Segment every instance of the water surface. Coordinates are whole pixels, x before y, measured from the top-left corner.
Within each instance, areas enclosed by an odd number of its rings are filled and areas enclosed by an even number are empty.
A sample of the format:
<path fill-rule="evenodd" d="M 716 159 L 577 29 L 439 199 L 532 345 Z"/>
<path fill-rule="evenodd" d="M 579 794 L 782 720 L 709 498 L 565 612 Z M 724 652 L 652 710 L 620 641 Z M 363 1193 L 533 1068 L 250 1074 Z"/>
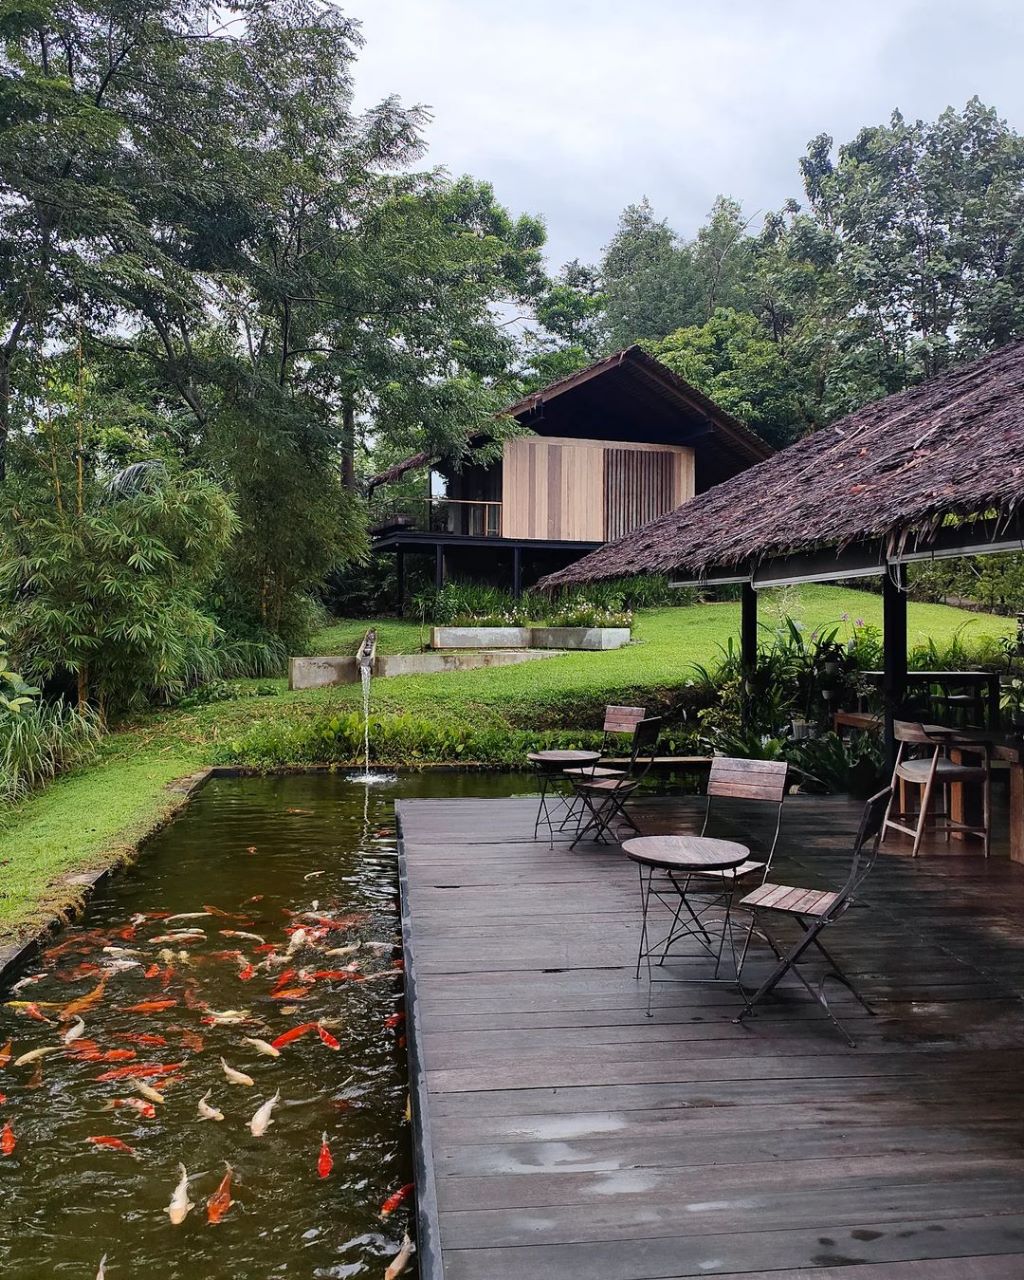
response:
<path fill-rule="evenodd" d="M 99 891 L 82 923 L 64 931 L 26 973 L 43 977 L 9 998 L 35 1002 L 51 1026 L 8 1004 L 0 1009 L 0 1046 L 13 1041 L 12 1059 L 0 1069 L 0 1125 L 9 1122 L 17 1145 L 0 1163 L 0 1274 L 6 1280 L 70 1277 L 94 1280 L 101 1256 L 107 1254 L 107 1280 L 258 1280 L 381 1276 L 410 1222 L 411 1202 L 384 1221 L 378 1211 L 387 1197 L 412 1179 L 403 1032 L 394 800 L 398 796 L 517 794 L 531 787 L 527 778 L 437 772 L 403 777 L 386 786 L 366 787 L 329 774 L 211 781 L 176 821 L 149 844 L 138 864 Z M 98 1079 L 109 1071 L 180 1065 L 179 1071 L 143 1078 L 166 1094 L 153 1119 L 108 1102 L 139 1096 L 128 1078 Z M 40 1046 L 60 1045 L 70 1021 L 57 1021 L 68 1004 L 92 993 L 105 977 L 101 996 L 82 1012 L 86 1030 L 76 1045 L 19 1068 L 13 1059 Z M 342 1047 L 330 1050 L 314 1029 L 270 1059 L 244 1042 L 243 1035 L 269 1040 L 307 1022 L 320 1022 Z M 257 934 L 281 956 L 297 926 L 325 932 L 268 970 L 249 971 L 270 956 L 257 940 L 224 935 L 224 929 Z M 178 1162 L 186 1164 L 194 1208 L 182 1225 L 172 1226 L 165 1211 L 179 1176 Z M 208 1224 L 206 1202 L 223 1177 L 226 1161 L 234 1168 L 233 1203 L 222 1223 Z M 248 1123 L 259 1105 L 278 1091 L 282 1097 L 265 1137 L 252 1137 Z M 209 1088 L 224 1122 L 200 1120 L 196 1103 Z M 227 1082 L 219 1057 L 255 1080 L 253 1088 Z M 328 1178 L 317 1175 L 323 1133 L 335 1164 Z M 233 1009 L 247 1015 L 241 1025 L 210 1024 L 211 1015 Z M 198 913 L 213 907 L 216 913 L 170 923 L 149 913 Z M 195 937 L 164 944 L 154 940 L 180 928 L 202 930 Z M 135 1154 L 92 1144 L 91 1137 L 117 1138 Z M 132 1012 L 133 1005 L 165 1001 L 169 1007 Z M 326 951 L 359 944 L 359 950 L 331 958 Z"/>

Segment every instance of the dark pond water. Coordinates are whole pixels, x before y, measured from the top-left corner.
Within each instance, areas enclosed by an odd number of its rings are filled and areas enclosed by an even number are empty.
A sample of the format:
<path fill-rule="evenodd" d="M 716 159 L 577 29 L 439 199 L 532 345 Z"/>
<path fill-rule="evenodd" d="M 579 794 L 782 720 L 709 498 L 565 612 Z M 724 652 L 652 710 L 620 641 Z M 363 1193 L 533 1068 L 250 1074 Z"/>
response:
<path fill-rule="evenodd" d="M 115 878 L 98 894 L 81 924 L 64 931 L 26 973 L 41 978 L 6 998 L 34 1003 L 47 1023 L 8 1003 L 0 1009 L 0 1060 L 10 1054 L 0 1072 L 0 1175 L 0 1275 L 4 1280 L 93 1279 L 105 1254 L 107 1280 L 258 1280 L 381 1276 L 411 1220 L 411 1200 L 382 1220 L 381 1204 L 412 1178 L 403 1038 L 394 800 L 398 796 L 515 794 L 530 789 L 526 778 L 442 773 L 412 776 L 370 788 L 326 775 L 213 780 L 178 820 L 149 845 L 137 867 Z M 207 1203 L 224 1177 L 226 1161 L 233 1168 L 232 1203 L 220 1222 L 209 1223 Z M 182 1163 L 193 1209 L 179 1226 L 167 1214 Z M 243 1037 L 271 1041 L 307 1022 L 317 1026 L 268 1057 Z M 279 1092 L 267 1133 L 254 1137 L 249 1125 L 258 1107 Z M 85 1032 L 69 1046 L 62 1044 L 78 1002 Z M 206 1092 L 224 1120 L 200 1119 L 197 1107 Z M 324 1178 L 318 1170 L 324 1134 L 334 1168 Z M 17 1067 L 19 1056 L 53 1045 L 59 1050 Z M 147 1107 L 138 1079 L 166 1098 Z M 230 1083 L 220 1058 L 254 1084 Z M 2 1131 L 14 1136 L 14 1149 L 4 1156 Z M 168 921 L 166 915 L 206 912 L 191 919 Z M 162 943 L 176 929 L 198 932 Z"/>

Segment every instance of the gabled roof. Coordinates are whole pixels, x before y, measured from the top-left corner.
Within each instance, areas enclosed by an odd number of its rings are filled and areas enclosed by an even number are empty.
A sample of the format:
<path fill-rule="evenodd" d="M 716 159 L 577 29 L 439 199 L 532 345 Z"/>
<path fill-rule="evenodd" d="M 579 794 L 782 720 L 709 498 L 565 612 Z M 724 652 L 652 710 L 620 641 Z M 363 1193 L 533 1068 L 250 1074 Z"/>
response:
<path fill-rule="evenodd" d="M 524 425 L 544 432 L 546 416 L 567 420 L 575 413 L 583 424 L 599 416 L 601 410 L 615 404 L 621 416 L 623 406 L 635 403 L 637 421 L 644 422 L 644 407 L 659 406 L 666 442 L 689 443 L 689 436 L 707 457 L 709 484 L 771 456 L 772 448 L 754 432 L 638 346 L 631 346 L 536 391 L 508 406 L 501 415 L 515 417 Z M 377 474 L 367 484 L 369 490 L 398 479 L 405 473 L 440 461 L 423 451 Z M 585 437 L 585 430 L 578 426 L 576 433 Z"/>
<path fill-rule="evenodd" d="M 568 585 L 639 573 L 671 573 L 697 578 L 716 568 L 753 565 L 773 557 L 881 538 L 894 547 L 909 538 L 931 539 L 945 516 L 1012 515 L 1024 498 L 1024 342 L 1017 341 L 973 362 L 956 366 L 922 385 L 876 402 L 817 432 L 544 580 L 544 587 Z"/>

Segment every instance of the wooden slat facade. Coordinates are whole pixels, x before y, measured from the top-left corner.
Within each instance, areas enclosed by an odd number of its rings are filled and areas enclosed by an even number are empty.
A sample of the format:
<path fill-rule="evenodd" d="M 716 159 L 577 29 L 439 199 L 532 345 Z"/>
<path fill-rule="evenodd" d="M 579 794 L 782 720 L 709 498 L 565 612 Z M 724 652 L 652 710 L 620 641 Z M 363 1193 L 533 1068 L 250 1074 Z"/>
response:
<path fill-rule="evenodd" d="M 692 448 L 523 435 L 505 443 L 502 473 L 502 534 L 507 538 L 557 539 L 601 542 L 637 527 L 687 500 L 694 492 L 694 461 Z"/>
<path fill-rule="evenodd" d="M 1024 1274 L 1024 1004 L 1024 874 L 999 845 L 987 863 L 973 847 L 937 845 L 917 860 L 885 850 L 866 886 L 867 909 L 849 912 L 827 940 L 877 1011 L 873 1018 L 840 993 L 835 1004 L 859 1043 L 849 1050 L 795 982 L 786 982 L 763 1014 L 737 1026 L 738 996 L 729 986 L 657 984 L 652 1018 L 645 1017 L 646 987 L 633 976 L 639 925 L 637 871 L 615 848 L 533 842 L 533 800 L 402 800 L 403 923 L 412 952 L 410 1038 L 418 1073 L 417 1123 L 424 1137 L 424 1203 L 433 1224 L 437 1264 L 423 1267 L 426 1279 L 483 1280 L 669 1280 L 712 1275 L 726 1280 L 1015 1280 Z M 772 879 L 825 888 L 843 883 L 861 807 L 843 799 L 788 798 Z M 645 800 L 637 813 L 649 832 L 699 830 L 703 801 Z M 758 846 L 764 809 L 739 802 L 723 834 Z M 707 974 L 705 959 L 684 950 L 668 970 L 679 977 Z M 771 958 L 756 942 L 748 978 L 762 977 Z"/>

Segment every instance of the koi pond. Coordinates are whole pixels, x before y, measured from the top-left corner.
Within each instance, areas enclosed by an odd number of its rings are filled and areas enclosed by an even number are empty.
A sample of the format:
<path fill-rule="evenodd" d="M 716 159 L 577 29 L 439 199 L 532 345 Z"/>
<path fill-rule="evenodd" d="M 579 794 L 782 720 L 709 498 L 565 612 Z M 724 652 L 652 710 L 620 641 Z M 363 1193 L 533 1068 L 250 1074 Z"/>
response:
<path fill-rule="evenodd" d="M 81 922 L 62 931 L 6 993 L 0 1018 L 0 1270 L 5 1280 L 75 1277 L 84 1280 L 254 1280 L 381 1276 L 400 1249 L 413 1212 L 393 801 L 402 796 L 510 795 L 528 790 L 530 782 L 510 776 L 434 773 L 369 787 L 337 775 L 308 774 L 266 779 L 213 779 L 174 822 L 148 844 L 138 864 L 101 887 Z"/>

